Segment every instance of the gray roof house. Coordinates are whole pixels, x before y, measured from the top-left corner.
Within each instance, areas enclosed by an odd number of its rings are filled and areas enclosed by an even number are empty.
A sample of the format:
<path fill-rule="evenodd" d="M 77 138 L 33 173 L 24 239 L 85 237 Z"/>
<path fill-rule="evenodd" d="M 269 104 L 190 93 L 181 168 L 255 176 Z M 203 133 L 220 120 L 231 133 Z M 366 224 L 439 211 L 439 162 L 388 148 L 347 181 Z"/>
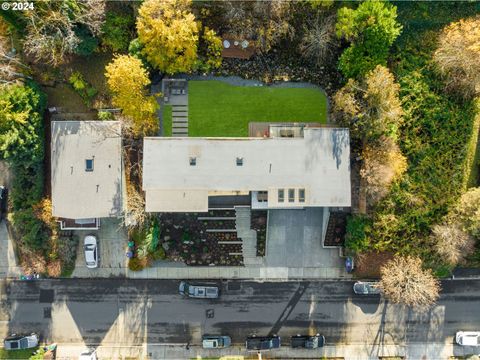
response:
<path fill-rule="evenodd" d="M 120 216 L 123 211 L 123 177 L 121 142 L 121 126 L 119 121 L 53 121 L 51 128 L 51 179 L 53 216 L 60 218 L 63 228 L 85 228 L 98 227 L 98 218 L 113 217 Z"/>
<path fill-rule="evenodd" d="M 148 137 L 144 139 L 143 166 L 143 187 L 146 197 L 146 212 L 207 212 L 214 197 L 249 197 L 252 209 L 296 209 L 310 207 L 351 207 L 350 168 L 350 149 L 348 129 L 327 127 L 304 128 L 302 137 L 193 138 Z"/>

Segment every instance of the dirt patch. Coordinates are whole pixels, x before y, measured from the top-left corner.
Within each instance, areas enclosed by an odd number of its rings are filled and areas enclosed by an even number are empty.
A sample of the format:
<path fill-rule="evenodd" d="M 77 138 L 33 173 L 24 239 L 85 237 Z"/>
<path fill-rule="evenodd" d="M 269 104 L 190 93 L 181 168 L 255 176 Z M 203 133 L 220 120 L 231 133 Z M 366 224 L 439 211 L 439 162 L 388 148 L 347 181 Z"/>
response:
<path fill-rule="evenodd" d="M 362 254 L 356 256 L 355 261 L 355 268 L 354 273 L 355 277 L 360 278 L 380 278 L 380 269 L 385 263 L 393 258 L 393 253 L 387 252 L 370 252 Z"/>

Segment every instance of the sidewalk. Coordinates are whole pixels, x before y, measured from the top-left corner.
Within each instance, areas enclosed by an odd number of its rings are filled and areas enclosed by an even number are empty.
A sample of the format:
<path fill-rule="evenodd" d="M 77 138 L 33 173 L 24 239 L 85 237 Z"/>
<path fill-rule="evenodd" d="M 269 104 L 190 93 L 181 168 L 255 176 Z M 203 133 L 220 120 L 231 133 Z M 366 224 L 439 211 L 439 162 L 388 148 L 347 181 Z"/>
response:
<path fill-rule="evenodd" d="M 168 266 L 155 267 L 147 268 L 141 271 L 135 272 L 125 268 L 100 268 L 93 270 L 85 268 L 80 268 L 75 270 L 74 277 L 85 278 L 112 277 L 116 276 L 137 279 L 244 279 L 261 281 L 274 280 L 283 280 L 281 281 L 293 280 L 340 279 L 338 278 L 350 279 L 351 275 L 346 273 L 342 269 L 314 267 L 299 268 L 279 267 L 243 267 L 199 266 Z"/>
<path fill-rule="evenodd" d="M 445 360 L 454 355 L 461 356 L 473 354 L 460 347 L 455 346 L 451 343 L 433 343 L 431 344 L 387 345 L 380 346 L 376 345 L 329 345 L 322 348 L 312 350 L 302 349 L 293 349 L 286 346 L 274 351 L 262 352 L 263 359 L 296 359 L 343 358 L 347 360 L 377 360 L 382 357 L 403 357 L 404 359 Z M 200 359 L 225 357 L 225 359 L 258 359 L 257 352 L 246 352 L 245 348 L 236 346 L 221 350 L 203 349 L 198 346 L 190 346 L 187 350 L 185 344 L 170 345 L 152 344 L 153 345 L 123 346 L 98 346 L 97 351 L 98 359 L 123 359 L 127 358 L 146 359 L 179 359 Z M 80 345 L 67 345 L 58 344 L 57 359 L 76 359 L 85 346 Z"/>
<path fill-rule="evenodd" d="M 12 242 L 9 236 L 5 220 L 1 220 L 0 223 L 0 278 L 18 278 L 21 274 L 21 269 L 18 265 L 16 259 Z"/>

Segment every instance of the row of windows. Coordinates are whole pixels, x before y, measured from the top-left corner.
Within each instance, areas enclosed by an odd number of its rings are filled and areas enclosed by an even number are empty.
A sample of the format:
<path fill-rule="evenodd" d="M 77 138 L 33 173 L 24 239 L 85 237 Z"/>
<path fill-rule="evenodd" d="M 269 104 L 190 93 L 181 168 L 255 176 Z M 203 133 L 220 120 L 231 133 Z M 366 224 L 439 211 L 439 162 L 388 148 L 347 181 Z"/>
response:
<path fill-rule="evenodd" d="M 236 160 L 236 165 L 239 166 L 243 166 L 243 158 L 241 157 L 237 157 Z M 196 166 L 196 157 L 190 157 L 189 162 L 190 166 Z"/>
<path fill-rule="evenodd" d="M 296 190 L 294 189 L 288 189 L 288 202 L 292 203 L 295 202 L 295 194 Z M 281 203 L 285 202 L 285 189 L 278 189 L 278 202 Z M 305 189 L 298 189 L 298 202 L 303 203 L 305 202 Z"/>

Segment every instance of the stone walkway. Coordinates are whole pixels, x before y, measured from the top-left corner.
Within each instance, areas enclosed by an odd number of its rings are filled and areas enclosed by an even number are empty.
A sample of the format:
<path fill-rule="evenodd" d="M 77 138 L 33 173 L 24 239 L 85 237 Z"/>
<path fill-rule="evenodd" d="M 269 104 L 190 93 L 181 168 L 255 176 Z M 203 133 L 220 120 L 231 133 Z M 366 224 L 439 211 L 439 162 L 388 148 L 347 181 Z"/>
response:
<path fill-rule="evenodd" d="M 242 239 L 242 246 L 243 258 L 245 266 L 259 266 L 263 264 L 263 258 L 256 255 L 257 251 L 256 246 L 257 240 L 256 235 L 256 231 L 251 229 L 251 211 L 250 207 L 236 207 L 236 225 L 237 233 L 238 237 Z"/>

